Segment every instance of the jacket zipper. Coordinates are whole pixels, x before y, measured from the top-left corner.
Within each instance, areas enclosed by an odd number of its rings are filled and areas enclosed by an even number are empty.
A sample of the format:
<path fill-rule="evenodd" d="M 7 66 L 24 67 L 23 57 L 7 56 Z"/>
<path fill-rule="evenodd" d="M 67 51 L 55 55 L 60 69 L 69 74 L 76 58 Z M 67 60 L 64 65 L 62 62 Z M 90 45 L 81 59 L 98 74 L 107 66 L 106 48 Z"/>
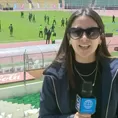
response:
<path fill-rule="evenodd" d="M 61 108 L 60 108 L 57 96 L 56 89 L 53 78 L 54 77 L 50 76 L 52 80 L 54 90 L 56 101 L 58 107 L 61 113 L 62 113 Z"/>
<path fill-rule="evenodd" d="M 115 73 L 114 77 L 113 75 L 113 80 L 112 80 L 110 89 L 108 101 L 107 107 L 106 111 L 105 118 L 107 118 L 108 114 L 109 105 L 111 96 L 112 88 L 113 83 L 118 72 L 118 69 Z"/>

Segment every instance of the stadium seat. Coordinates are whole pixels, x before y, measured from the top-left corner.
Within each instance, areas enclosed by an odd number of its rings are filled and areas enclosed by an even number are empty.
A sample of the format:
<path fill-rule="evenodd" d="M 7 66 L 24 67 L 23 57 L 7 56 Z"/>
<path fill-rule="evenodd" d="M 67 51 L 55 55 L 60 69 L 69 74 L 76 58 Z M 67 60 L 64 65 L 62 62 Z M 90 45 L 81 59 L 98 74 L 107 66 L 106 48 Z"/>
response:
<path fill-rule="evenodd" d="M 32 109 L 31 104 L 23 105 L 25 104 L 10 103 L 12 102 L 2 101 L 1 99 L 0 104 L 0 118 L 30 118 L 31 115 L 31 118 L 37 118 L 38 116 L 39 108 L 33 108 Z"/>
<path fill-rule="evenodd" d="M 118 8 L 118 0 L 112 0 L 112 2 L 111 2 L 108 0 L 96 0 L 95 3 L 96 3 L 96 7 L 113 7 L 117 6 Z"/>
<path fill-rule="evenodd" d="M 65 0 L 65 3 L 66 7 L 77 8 L 82 7 L 80 6 L 85 6 L 83 7 L 87 6 L 91 6 L 92 2 L 92 0 L 85 0 L 79 1 L 81 0 L 77 1 L 79 0 L 74 0 L 74 2 L 69 0 Z"/>
<path fill-rule="evenodd" d="M 22 72 L 24 69 L 24 67 L 20 66 L 22 67 L 18 67 L 14 68 L 16 69 L 16 72 Z"/>
<path fill-rule="evenodd" d="M 24 116 L 24 111 L 22 110 L 18 110 L 14 112 L 13 111 L 12 118 L 23 118 Z"/>
<path fill-rule="evenodd" d="M 30 116 L 28 117 L 30 118 L 38 118 L 38 113 Z"/>
<path fill-rule="evenodd" d="M 1 68 L 0 70 L 0 74 L 3 74 L 3 70 Z"/>
<path fill-rule="evenodd" d="M 12 67 L 11 69 L 10 67 L 10 71 L 12 74 L 15 70 L 16 69 Z"/>

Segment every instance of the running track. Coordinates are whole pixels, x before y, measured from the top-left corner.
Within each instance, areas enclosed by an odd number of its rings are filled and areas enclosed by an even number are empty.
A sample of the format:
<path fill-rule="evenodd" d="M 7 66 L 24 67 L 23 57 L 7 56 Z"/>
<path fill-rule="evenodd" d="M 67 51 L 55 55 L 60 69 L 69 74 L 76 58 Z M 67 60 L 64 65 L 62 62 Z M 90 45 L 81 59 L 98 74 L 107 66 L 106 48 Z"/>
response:
<path fill-rule="evenodd" d="M 44 39 L 43 41 L 34 41 L 26 42 L 14 43 L 0 44 L 0 49 L 9 48 L 16 48 L 20 47 L 29 46 L 40 45 L 45 44 L 45 43 Z M 112 51 L 114 51 L 114 47 L 118 46 L 118 36 L 113 36 L 115 37 L 106 38 L 106 42 L 107 42 L 110 53 Z M 60 41 L 56 41 L 56 43 L 60 43 Z"/>

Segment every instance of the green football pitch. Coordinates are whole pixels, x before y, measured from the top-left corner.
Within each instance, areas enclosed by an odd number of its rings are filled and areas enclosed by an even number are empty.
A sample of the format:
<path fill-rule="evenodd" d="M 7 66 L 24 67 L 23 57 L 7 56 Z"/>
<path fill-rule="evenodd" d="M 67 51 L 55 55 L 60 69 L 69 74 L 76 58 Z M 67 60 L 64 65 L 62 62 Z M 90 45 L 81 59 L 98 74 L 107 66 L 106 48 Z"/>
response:
<path fill-rule="evenodd" d="M 29 11 L 25 11 L 24 14 L 24 18 L 21 18 L 20 15 L 20 11 L 16 11 L 18 12 L 0 12 L 1 27 L 0 38 L 0 43 L 7 43 L 20 42 L 35 41 L 44 40 L 43 38 L 39 38 L 38 36 L 40 23 L 43 27 L 47 26 L 49 28 L 51 27 L 53 18 L 55 16 L 57 22 L 55 30 L 57 34 L 57 39 L 62 39 L 64 33 L 65 27 L 61 27 L 61 19 L 64 18 L 64 19 L 69 18 L 69 17 L 71 14 L 71 12 L 63 11 L 31 11 L 32 14 L 35 14 L 36 21 L 35 23 L 31 22 L 28 21 L 28 19 Z M 103 17 L 102 18 L 105 25 L 105 28 L 106 32 L 112 32 L 115 34 L 113 35 L 118 35 L 118 18 L 116 18 L 116 23 L 112 23 L 112 17 L 105 16 Z M 10 24 L 13 24 L 14 31 L 13 36 L 14 37 L 10 37 L 9 28 L 8 28 Z M 50 18 L 50 23 L 48 26 L 44 21 L 44 16 L 45 14 L 49 16 Z"/>

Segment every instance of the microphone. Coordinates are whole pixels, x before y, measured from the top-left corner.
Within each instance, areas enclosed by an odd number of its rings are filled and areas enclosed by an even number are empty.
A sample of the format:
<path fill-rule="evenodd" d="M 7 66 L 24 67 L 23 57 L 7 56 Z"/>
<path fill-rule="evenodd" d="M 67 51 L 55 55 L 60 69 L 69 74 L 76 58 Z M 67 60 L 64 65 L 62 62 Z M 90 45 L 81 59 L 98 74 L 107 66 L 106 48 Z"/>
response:
<path fill-rule="evenodd" d="M 96 110 L 96 99 L 93 95 L 93 93 L 92 95 L 93 89 L 92 82 L 88 82 L 84 81 L 82 85 L 82 89 L 80 95 L 77 94 L 76 97 L 76 102 L 75 107 L 77 111 L 81 114 L 94 114 Z"/>

